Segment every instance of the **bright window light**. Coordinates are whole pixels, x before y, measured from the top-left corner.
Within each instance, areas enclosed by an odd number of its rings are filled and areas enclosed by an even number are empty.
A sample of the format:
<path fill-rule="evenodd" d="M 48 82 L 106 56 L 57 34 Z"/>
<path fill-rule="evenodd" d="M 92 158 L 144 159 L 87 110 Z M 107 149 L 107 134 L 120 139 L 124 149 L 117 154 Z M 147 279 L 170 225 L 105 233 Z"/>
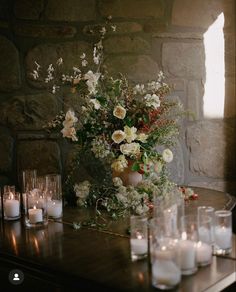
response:
<path fill-rule="evenodd" d="M 223 31 L 224 23 L 224 15 L 225 14 L 221 13 L 213 24 L 209 28 L 204 35 L 205 57 L 206 78 L 205 89 L 203 100 L 204 103 L 203 108 L 204 118 L 223 118 L 224 114 L 225 87 L 225 68 L 224 55 L 225 51 L 224 46 L 224 35 Z"/>

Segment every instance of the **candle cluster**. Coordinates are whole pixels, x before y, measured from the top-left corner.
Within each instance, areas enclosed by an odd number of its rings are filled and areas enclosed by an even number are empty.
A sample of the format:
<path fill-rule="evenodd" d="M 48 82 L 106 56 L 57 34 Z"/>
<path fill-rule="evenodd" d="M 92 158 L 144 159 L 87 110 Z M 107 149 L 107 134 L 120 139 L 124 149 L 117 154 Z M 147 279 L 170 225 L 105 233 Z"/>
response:
<path fill-rule="evenodd" d="M 206 211 L 199 210 L 196 215 L 186 215 L 182 214 L 178 219 L 178 210 L 182 210 L 177 205 L 159 212 L 159 216 L 144 220 L 141 216 L 131 219 L 131 236 L 130 240 L 131 258 L 137 260 L 145 258 L 149 251 L 151 264 L 152 278 L 152 285 L 157 288 L 166 290 L 174 288 L 180 283 L 182 275 L 191 275 L 197 272 L 200 267 L 212 264 L 212 258 L 214 254 L 223 253 L 225 254 L 231 251 L 232 241 L 231 211 L 213 211 L 211 215 Z M 149 236 L 145 237 L 148 232 Z"/>
<path fill-rule="evenodd" d="M 23 171 L 22 176 L 22 188 L 21 192 L 16 192 L 15 186 L 4 186 L 3 194 L 1 196 L 0 208 L 2 217 L 6 220 L 17 220 L 24 214 L 25 224 L 28 227 L 42 226 L 47 224 L 49 218 L 57 219 L 62 218 L 63 213 L 63 209 L 61 185 L 61 176 L 58 174 L 49 174 L 45 176 L 37 176 L 37 171 L 28 169 Z"/>

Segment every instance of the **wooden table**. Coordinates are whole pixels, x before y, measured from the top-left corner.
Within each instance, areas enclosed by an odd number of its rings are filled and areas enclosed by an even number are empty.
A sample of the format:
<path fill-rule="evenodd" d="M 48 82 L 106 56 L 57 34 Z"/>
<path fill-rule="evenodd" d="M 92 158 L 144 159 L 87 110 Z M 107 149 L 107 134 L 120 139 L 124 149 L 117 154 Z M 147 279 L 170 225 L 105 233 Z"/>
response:
<path fill-rule="evenodd" d="M 89 213 L 77 208 L 66 207 L 64 211 L 63 223 L 49 222 L 48 227 L 41 229 L 25 229 L 23 221 L 7 222 L 2 222 L 0 233 L 0 291 L 18 291 L 19 286 L 14 286 L 8 282 L 8 274 L 13 269 L 20 269 L 24 274 L 25 279 L 21 285 L 21 291 L 94 291 L 100 288 L 104 291 L 157 291 L 151 284 L 151 276 L 149 260 L 131 262 L 130 255 L 129 237 L 126 232 L 127 218 L 116 222 L 110 222 L 109 231 L 96 230 L 89 228 L 73 229 L 71 222 L 80 222 L 81 218 L 90 217 Z M 213 257 L 213 263 L 207 267 L 200 268 L 196 274 L 191 276 L 184 276 L 177 291 L 192 292 L 198 292 L 202 291 L 215 292 L 220 291 L 236 280 L 236 239 L 234 235 L 233 242 L 233 251 L 227 258 Z M 221 192 L 200 188 L 193 188 L 199 195 L 199 200 L 189 202 L 186 207 L 187 212 L 195 213 L 198 205 L 211 205 L 218 209 L 232 209 L 235 204 L 235 198 Z"/>

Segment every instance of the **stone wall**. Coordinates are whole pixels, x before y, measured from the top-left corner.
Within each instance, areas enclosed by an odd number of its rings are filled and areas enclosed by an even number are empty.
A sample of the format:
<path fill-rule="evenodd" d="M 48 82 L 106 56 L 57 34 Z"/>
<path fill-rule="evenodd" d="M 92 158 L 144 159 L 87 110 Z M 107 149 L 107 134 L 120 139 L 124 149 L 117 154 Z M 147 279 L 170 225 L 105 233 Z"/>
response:
<path fill-rule="evenodd" d="M 47 134 L 42 128 L 44 122 L 51 119 L 61 110 L 65 109 L 61 99 L 74 106 L 75 102 L 69 95 L 58 96 L 48 93 L 43 87 L 35 83 L 30 74 L 35 65 L 35 60 L 46 66 L 62 56 L 70 67 L 74 65 L 80 53 L 90 50 L 94 40 L 88 31 L 101 22 L 109 15 L 113 15 L 113 22 L 117 27 L 117 33 L 107 36 L 105 42 L 106 64 L 111 73 L 123 72 L 134 81 L 146 81 L 154 78 L 159 70 L 163 70 L 168 80 L 174 87 L 173 95 L 178 96 L 185 106 L 195 113 L 195 118 L 184 121 L 179 141 L 175 150 L 175 160 L 171 166 L 172 178 L 179 184 L 201 185 L 230 192 L 235 194 L 236 180 L 236 122 L 235 69 L 235 0 L 78 0 L 0 0 L 0 178 L 0 184 L 12 183 L 19 184 L 19 174 L 22 169 L 34 167 L 42 174 L 54 171 L 61 172 L 65 178 L 71 154 L 69 145 L 58 136 Z M 208 119 L 204 116 L 203 105 L 203 98 L 206 76 L 204 34 L 223 11 L 225 19 L 224 30 L 225 52 L 225 88 L 224 117 L 216 119 Z M 82 172 L 79 177 L 85 177 Z"/>

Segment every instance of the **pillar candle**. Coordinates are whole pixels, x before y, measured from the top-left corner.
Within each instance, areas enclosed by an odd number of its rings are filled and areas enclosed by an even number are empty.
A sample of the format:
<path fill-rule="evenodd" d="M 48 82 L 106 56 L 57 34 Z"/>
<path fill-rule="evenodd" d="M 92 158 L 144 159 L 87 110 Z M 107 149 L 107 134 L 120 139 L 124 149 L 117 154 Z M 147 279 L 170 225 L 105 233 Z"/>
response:
<path fill-rule="evenodd" d="M 19 216 L 20 212 L 19 206 L 19 201 L 14 199 L 9 199 L 5 200 L 4 204 L 4 208 L 5 216 L 8 217 L 15 217 Z"/>
<path fill-rule="evenodd" d="M 42 211 L 42 209 L 36 209 L 36 207 L 32 208 L 34 209 L 30 209 L 28 210 L 29 214 L 29 219 L 30 223 L 34 224 L 40 222 L 44 221 L 43 220 Z"/>
<path fill-rule="evenodd" d="M 53 201 L 48 201 L 47 208 L 48 216 L 50 216 L 54 218 L 58 218 L 62 216 L 62 201 L 56 200 L 51 200 Z"/>

